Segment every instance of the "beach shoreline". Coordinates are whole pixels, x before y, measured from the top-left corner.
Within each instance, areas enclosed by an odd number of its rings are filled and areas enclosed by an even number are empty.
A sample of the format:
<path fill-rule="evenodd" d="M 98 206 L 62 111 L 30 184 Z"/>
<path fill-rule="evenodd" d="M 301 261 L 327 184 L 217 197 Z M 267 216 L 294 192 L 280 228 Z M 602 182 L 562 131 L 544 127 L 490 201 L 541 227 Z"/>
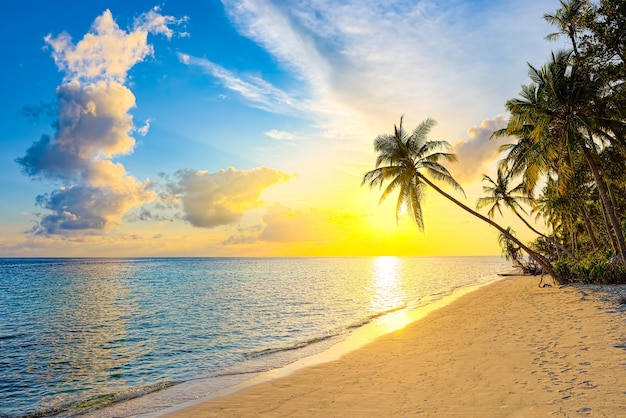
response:
<path fill-rule="evenodd" d="M 472 416 L 617 416 L 626 409 L 626 314 L 618 309 L 617 298 L 603 293 L 571 287 L 537 288 L 538 277 L 508 276 L 456 298 L 449 304 L 433 309 L 423 318 L 366 344 L 358 349 L 320 363 L 285 371 L 268 379 L 248 382 L 245 388 L 233 387 L 217 396 L 142 415 L 147 417 L 236 416 L 411 416 L 465 415 Z"/>
<path fill-rule="evenodd" d="M 337 360 L 349 353 L 360 349 L 381 337 L 422 319 L 432 312 L 443 308 L 457 299 L 482 287 L 503 279 L 500 275 L 493 275 L 490 280 L 458 287 L 445 293 L 424 297 L 417 305 L 396 310 L 377 317 L 369 322 L 354 328 L 350 333 L 338 336 L 299 348 L 294 360 L 282 366 L 260 371 L 251 371 L 243 373 L 227 373 L 222 375 L 183 382 L 170 387 L 88 412 L 84 416 L 88 418 L 101 418 L 135 416 L 148 417 L 161 417 L 197 404 L 231 395 L 247 388 L 286 377 L 301 370 Z"/>

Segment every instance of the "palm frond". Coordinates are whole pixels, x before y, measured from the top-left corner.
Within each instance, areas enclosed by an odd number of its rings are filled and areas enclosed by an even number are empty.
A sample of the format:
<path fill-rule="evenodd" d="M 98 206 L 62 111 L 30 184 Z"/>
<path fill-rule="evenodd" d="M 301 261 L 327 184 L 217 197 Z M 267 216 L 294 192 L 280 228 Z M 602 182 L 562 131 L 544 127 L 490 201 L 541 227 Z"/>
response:
<path fill-rule="evenodd" d="M 497 200 L 493 197 L 489 196 L 484 196 L 486 197 L 481 197 L 477 199 L 476 205 L 476 209 L 479 210 L 485 207 L 496 204 Z"/>
<path fill-rule="evenodd" d="M 399 188 L 402 189 L 402 178 L 403 177 L 399 176 L 391 180 L 387 186 L 384 190 L 379 200 L 379 204 L 386 200 L 387 196 L 392 193 L 395 189 Z"/>
<path fill-rule="evenodd" d="M 432 129 L 436 124 L 436 121 L 430 118 L 427 118 L 418 125 L 414 130 L 407 144 L 412 149 L 416 148 L 425 143 L 429 134 Z M 433 142 L 432 140 L 428 142 Z"/>
<path fill-rule="evenodd" d="M 441 164 L 428 161 L 423 161 L 422 166 L 428 174 L 429 176 L 436 180 L 452 186 L 454 190 L 458 191 L 465 196 L 465 193 L 461 185 L 456 181 L 448 170 Z"/>
<path fill-rule="evenodd" d="M 402 168 L 398 166 L 387 166 L 385 167 L 380 167 L 365 173 L 361 185 L 369 182 L 369 187 L 372 188 L 377 186 L 382 187 L 382 183 L 388 180 L 392 179 L 400 174 Z"/>

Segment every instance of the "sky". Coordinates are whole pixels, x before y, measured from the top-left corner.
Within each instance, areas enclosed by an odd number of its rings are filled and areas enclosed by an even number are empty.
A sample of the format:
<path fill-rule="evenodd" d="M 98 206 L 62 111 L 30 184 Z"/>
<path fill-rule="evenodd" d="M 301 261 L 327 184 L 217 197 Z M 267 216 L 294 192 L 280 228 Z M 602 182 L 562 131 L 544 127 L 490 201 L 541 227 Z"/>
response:
<path fill-rule="evenodd" d="M 429 190 L 423 204 L 425 229 L 422 233 L 408 216 L 395 217 L 395 197 L 379 204 L 380 191 L 360 185 L 364 173 L 375 167 L 374 137 L 391 132 L 404 114 L 404 126 L 411 130 L 427 117 L 438 121 L 429 139 L 449 141 L 459 161 L 447 166 L 465 190 L 465 196 L 452 193 L 472 209 L 480 195 L 482 174 L 495 175 L 499 147 L 508 140 L 488 140 L 492 132 L 506 125 L 505 101 L 518 95 L 521 84 L 528 84 L 528 63 L 541 67 L 551 52 L 564 46 L 544 39 L 553 29 L 542 18 L 559 7 L 558 0 L 444 0 L 440 1 L 396 0 L 375 1 L 273 0 L 55 1 L 2 2 L 3 93 L 0 97 L 0 193 L 0 257 L 221 256 L 499 255 L 496 231 Z M 534 236 L 506 213 L 495 220 L 514 229 L 523 240 Z"/>

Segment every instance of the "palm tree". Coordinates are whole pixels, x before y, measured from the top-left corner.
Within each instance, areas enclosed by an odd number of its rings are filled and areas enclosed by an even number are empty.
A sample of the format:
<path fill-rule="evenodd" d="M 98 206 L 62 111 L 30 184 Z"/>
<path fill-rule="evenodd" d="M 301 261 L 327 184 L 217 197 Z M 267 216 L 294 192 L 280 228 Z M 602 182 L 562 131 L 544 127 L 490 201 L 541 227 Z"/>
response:
<path fill-rule="evenodd" d="M 549 34 L 545 39 L 552 40 L 557 40 L 562 35 L 567 36 L 571 43 L 576 57 L 579 57 L 577 36 L 581 31 L 581 20 L 584 15 L 589 12 L 590 6 L 588 0 L 560 0 L 561 8 L 554 14 L 545 13 L 544 19 L 549 23 L 558 28 L 559 32 Z"/>
<path fill-rule="evenodd" d="M 519 98 L 508 100 L 506 106 L 511 114 L 506 130 L 506 134 L 515 135 L 523 132 L 529 147 L 539 146 L 553 156 L 566 156 L 564 161 L 561 157 L 558 169 L 562 171 L 558 181 L 568 180 L 577 159 L 583 158 L 589 166 L 601 200 L 605 207 L 622 256 L 626 256 L 626 246 L 623 233 L 613 205 L 608 196 L 606 183 L 600 172 L 598 165 L 598 145 L 595 141 L 607 138 L 606 128 L 619 122 L 605 118 L 594 104 L 599 101 L 601 86 L 591 76 L 586 75 L 569 65 L 569 52 L 552 53 L 552 60 L 539 70 L 530 65 L 529 75 L 533 83 L 523 87 Z M 527 165 L 533 163 L 526 160 Z"/>
<path fill-rule="evenodd" d="M 457 157 L 453 154 L 437 151 L 442 148 L 450 148 L 449 144 L 444 141 L 431 141 L 427 139 L 429 133 L 436 122 L 431 119 L 427 119 L 417 126 L 413 132 L 408 134 L 402 127 L 403 117 L 401 117 L 399 126 L 394 126 L 394 135 L 385 134 L 377 136 L 374 142 L 375 151 L 378 152 L 375 169 L 364 174 L 362 184 L 368 183 L 371 189 L 377 186 L 382 189 L 384 183 L 388 182 L 381 196 L 380 201 L 384 201 L 395 189 L 399 191 L 396 209 L 397 218 L 402 208 L 406 207 L 412 215 L 418 226 L 422 231 L 424 226 L 421 203 L 426 186 L 430 187 L 459 207 L 492 226 L 525 251 L 553 277 L 560 283 L 564 282 L 557 276 L 549 261 L 525 245 L 505 229 L 490 219 L 471 209 L 438 187 L 431 179 L 443 182 L 462 192 L 460 184 L 456 181 L 445 167 L 438 162 L 441 158 L 453 163 Z"/>
<path fill-rule="evenodd" d="M 598 248 L 599 244 L 595 237 L 594 228 L 594 223 L 591 219 L 587 208 L 587 204 L 595 194 L 593 183 L 589 169 L 584 161 L 578 161 L 573 170 L 573 174 L 566 187 L 563 193 L 571 203 L 571 212 L 578 213 L 584 222 L 588 237 L 594 250 Z M 607 222 L 606 226 L 610 236 L 610 231 L 611 227 Z"/>
<path fill-rule="evenodd" d="M 518 218 L 530 229 L 537 234 L 546 237 L 542 233 L 538 231 L 523 218 L 519 212 L 527 213 L 520 203 L 531 205 L 534 200 L 525 194 L 525 188 L 523 182 L 509 190 L 510 176 L 506 175 L 502 166 L 497 169 L 497 176 L 496 180 L 485 174 L 483 176 L 483 182 L 489 183 L 483 186 L 483 192 L 488 195 L 478 199 L 476 206 L 477 210 L 491 205 L 487 213 L 489 217 L 493 219 L 496 211 L 502 215 L 502 206 L 511 209 Z"/>
<path fill-rule="evenodd" d="M 569 256 L 577 250 L 578 235 L 578 231 L 576 227 L 579 217 L 577 210 L 579 205 L 577 197 L 573 195 L 574 190 L 571 186 L 564 190 L 560 190 L 557 180 L 549 176 L 542 191 L 536 200 L 533 210 L 536 214 L 536 219 L 543 218 L 551 227 L 554 231 L 560 230 L 564 236 L 569 236 L 571 252 L 567 252 Z"/>
<path fill-rule="evenodd" d="M 520 214 L 520 211 L 527 215 L 526 210 L 522 207 L 520 203 L 532 205 L 534 200 L 526 194 L 524 183 L 521 183 L 513 188 L 509 188 L 510 176 L 505 173 L 502 164 L 497 171 L 497 176 L 496 181 L 487 175 L 483 175 L 483 181 L 489 183 L 483 186 L 483 191 L 487 196 L 479 198 L 476 205 L 477 210 L 492 205 L 487 213 L 489 219 L 493 219 L 496 210 L 503 215 L 501 206 L 507 207 L 531 230 L 538 235 L 544 238 L 563 251 L 567 251 L 556 239 L 547 236 L 536 229 Z"/>
<path fill-rule="evenodd" d="M 503 170 L 511 177 L 521 176 L 524 193 L 532 196 L 543 175 L 553 175 L 560 179 L 568 178 L 571 170 L 569 168 L 570 158 L 567 149 L 559 148 L 549 137 L 537 138 L 531 137 L 533 126 L 526 124 L 516 126 L 517 121 L 510 119 L 506 128 L 495 131 L 489 139 L 504 137 L 517 137 L 517 142 L 501 145 L 498 150 L 506 155 L 500 162 L 499 168 Z M 530 98 L 528 103 L 537 103 Z"/>
<path fill-rule="evenodd" d="M 498 243 L 502 251 L 502 255 L 507 261 L 511 261 L 518 265 L 522 265 L 521 259 L 522 255 L 520 247 L 516 246 L 515 243 L 510 240 L 507 235 L 499 232 L 498 239 Z M 505 228 L 509 234 L 514 235 L 515 232 L 509 227 Z"/>
<path fill-rule="evenodd" d="M 545 186 L 539 196 L 536 198 L 533 210 L 536 214 L 536 220 L 543 218 L 555 234 L 561 233 L 562 236 L 570 235 L 571 229 L 570 222 L 571 204 L 570 200 L 564 197 L 558 190 L 555 179 L 548 177 Z"/>

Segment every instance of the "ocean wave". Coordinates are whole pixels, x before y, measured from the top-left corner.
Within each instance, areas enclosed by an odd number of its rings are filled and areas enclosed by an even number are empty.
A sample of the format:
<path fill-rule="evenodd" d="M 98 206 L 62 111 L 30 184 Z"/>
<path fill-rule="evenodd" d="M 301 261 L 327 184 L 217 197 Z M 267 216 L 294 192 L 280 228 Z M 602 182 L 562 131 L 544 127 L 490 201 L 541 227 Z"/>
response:
<path fill-rule="evenodd" d="M 400 306 L 396 307 L 380 312 L 371 315 L 366 317 L 362 320 L 354 323 L 348 326 L 346 330 L 352 330 L 363 326 L 368 324 L 376 319 L 384 316 L 401 310 L 406 309 L 408 305 L 405 304 Z"/>
<path fill-rule="evenodd" d="M 309 339 L 305 341 L 298 342 L 292 345 L 272 348 L 269 348 L 251 352 L 243 355 L 243 357 L 248 360 L 278 353 L 291 351 L 301 349 L 305 347 L 310 345 L 328 340 L 335 337 L 339 335 L 338 333 L 333 333 L 322 336 Z"/>
<path fill-rule="evenodd" d="M 102 394 L 60 405 L 52 406 L 38 411 L 34 411 L 22 414 L 0 414 L 0 418 L 39 418 L 52 417 L 65 418 L 85 414 L 114 404 L 123 402 L 171 387 L 182 382 L 173 382 L 164 381 L 132 388 L 128 388 L 121 391 Z"/>
<path fill-rule="evenodd" d="M 347 326 L 343 329 L 336 332 L 332 332 L 327 334 L 302 341 L 297 342 L 291 345 L 268 348 L 244 354 L 243 357 L 247 360 L 258 358 L 279 353 L 302 349 L 310 345 L 326 341 L 344 334 L 350 331 L 368 324 L 378 318 L 407 308 L 407 305 L 403 305 L 380 312 L 377 312 Z"/>

